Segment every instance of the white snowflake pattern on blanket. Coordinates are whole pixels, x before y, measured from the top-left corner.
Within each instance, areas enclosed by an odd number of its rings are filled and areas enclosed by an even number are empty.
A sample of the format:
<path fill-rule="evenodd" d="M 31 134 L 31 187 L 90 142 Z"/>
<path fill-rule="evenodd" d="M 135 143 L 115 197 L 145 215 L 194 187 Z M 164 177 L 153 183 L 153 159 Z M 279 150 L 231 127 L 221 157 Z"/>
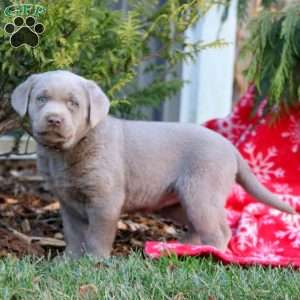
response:
<path fill-rule="evenodd" d="M 252 170 L 257 177 L 260 182 L 263 183 L 270 181 L 273 175 L 276 178 L 282 178 L 285 173 L 283 169 L 279 167 L 275 167 L 275 163 L 271 159 L 277 156 L 277 149 L 274 145 L 268 148 L 267 153 L 257 152 L 255 144 L 250 143 L 246 143 L 243 149 L 245 154 L 245 157 L 249 164 Z"/>

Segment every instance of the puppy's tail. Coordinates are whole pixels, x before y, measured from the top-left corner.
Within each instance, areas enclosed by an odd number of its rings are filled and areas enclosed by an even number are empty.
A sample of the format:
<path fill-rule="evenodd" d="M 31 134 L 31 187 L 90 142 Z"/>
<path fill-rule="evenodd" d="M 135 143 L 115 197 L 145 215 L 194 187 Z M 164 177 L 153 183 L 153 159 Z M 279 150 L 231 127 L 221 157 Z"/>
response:
<path fill-rule="evenodd" d="M 272 193 L 261 184 L 251 170 L 247 163 L 237 151 L 238 171 L 236 180 L 239 184 L 244 187 L 245 190 L 259 201 L 280 210 L 291 214 L 295 214 L 297 212 L 293 208 L 285 203 L 281 202 L 276 195 Z"/>

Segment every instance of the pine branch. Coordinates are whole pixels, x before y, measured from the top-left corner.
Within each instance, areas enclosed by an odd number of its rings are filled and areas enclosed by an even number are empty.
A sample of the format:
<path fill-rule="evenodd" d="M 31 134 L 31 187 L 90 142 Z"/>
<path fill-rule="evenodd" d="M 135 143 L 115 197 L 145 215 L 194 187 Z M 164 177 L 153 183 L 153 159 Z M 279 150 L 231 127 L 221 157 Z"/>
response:
<path fill-rule="evenodd" d="M 258 92 L 258 102 L 267 97 L 269 106 L 276 106 L 288 108 L 299 102 L 299 93 L 300 81 L 299 77 L 300 55 L 300 40 L 299 36 L 300 30 L 300 4 L 294 4 L 279 11 L 262 11 L 260 15 L 251 22 L 249 27 L 250 31 L 250 36 L 243 49 L 243 55 L 249 55 L 251 62 L 246 72 L 248 80 L 256 85 Z"/>

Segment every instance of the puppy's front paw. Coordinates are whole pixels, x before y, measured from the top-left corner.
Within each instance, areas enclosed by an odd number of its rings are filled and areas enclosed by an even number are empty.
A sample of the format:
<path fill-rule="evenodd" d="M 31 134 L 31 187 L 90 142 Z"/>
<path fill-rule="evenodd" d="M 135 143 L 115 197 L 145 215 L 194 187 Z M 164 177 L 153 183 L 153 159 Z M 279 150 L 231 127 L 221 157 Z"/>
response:
<path fill-rule="evenodd" d="M 64 263 L 70 260 L 70 257 L 65 255 L 64 253 L 59 255 L 58 255 L 53 258 L 52 261 L 52 262 L 57 263 Z"/>
<path fill-rule="evenodd" d="M 84 252 L 80 250 L 81 249 L 75 250 L 74 249 L 67 246 L 64 252 L 62 257 L 70 259 L 78 259 L 83 256 Z"/>
<path fill-rule="evenodd" d="M 91 251 L 91 250 L 86 251 L 86 255 L 90 256 L 98 260 L 107 259 L 111 256 L 110 255 L 111 251 L 106 249 L 107 250 L 103 249 L 97 249 L 95 250 L 95 249 Z"/>
<path fill-rule="evenodd" d="M 85 254 L 89 256 L 93 257 L 97 259 L 105 259 L 109 258 L 111 253 L 112 247 L 108 245 L 104 245 L 98 241 L 94 239 L 89 239 L 85 246 L 86 246 L 85 250 Z"/>

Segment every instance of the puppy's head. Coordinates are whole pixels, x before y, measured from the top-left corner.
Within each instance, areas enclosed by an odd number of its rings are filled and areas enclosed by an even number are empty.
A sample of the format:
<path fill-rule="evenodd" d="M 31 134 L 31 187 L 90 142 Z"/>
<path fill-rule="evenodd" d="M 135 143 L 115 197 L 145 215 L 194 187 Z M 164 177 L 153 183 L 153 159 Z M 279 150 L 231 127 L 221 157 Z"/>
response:
<path fill-rule="evenodd" d="M 19 115 L 23 117 L 28 113 L 34 137 L 40 143 L 47 146 L 59 149 L 68 149 L 72 147 L 92 128 L 105 118 L 109 110 L 109 100 L 100 88 L 95 82 L 87 80 L 79 76 L 67 71 L 52 71 L 44 73 L 31 75 L 26 81 L 21 84 L 13 91 L 11 99 L 12 106 Z"/>

